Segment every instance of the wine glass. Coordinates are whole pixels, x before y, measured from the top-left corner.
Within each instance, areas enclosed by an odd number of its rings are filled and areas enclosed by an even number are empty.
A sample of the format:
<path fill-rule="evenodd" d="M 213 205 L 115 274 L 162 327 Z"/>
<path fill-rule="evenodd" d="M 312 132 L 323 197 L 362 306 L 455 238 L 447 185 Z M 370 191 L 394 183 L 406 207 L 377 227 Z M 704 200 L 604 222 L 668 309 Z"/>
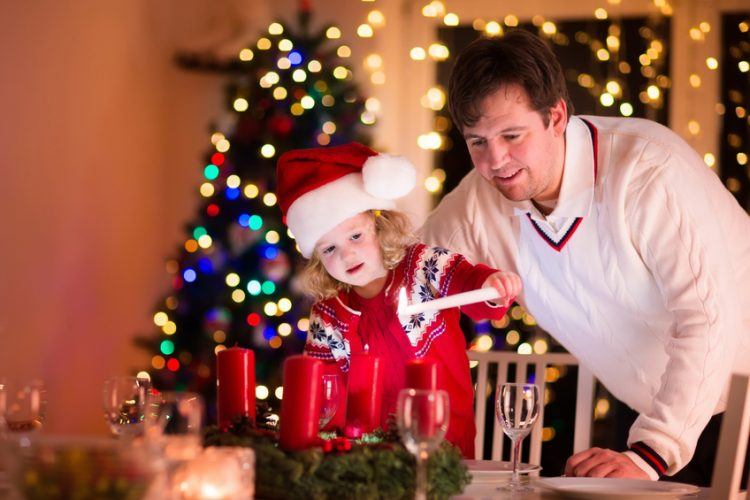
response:
<path fill-rule="evenodd" d="M 507 489 L 511 491 L 530 491 L 531 488 L 520 486 L 518 471 L 521 451 L 521 444 L 523 440 L 531 431 L 538 417 L 540 410 L 540 397 L 538 385 L 524 383 L 503 383 L 497 392 L 496 405 L 496 414 L 505 434 L 510 438 L 512 445 L 512 477 Z"/>
<path fill-rule="evenodd" d="M 0 382 L 0 431 L 4 428 L 13 433 L 26 433 L 35 431 L 41 428 L 46 404 L 46 393 L 43 383 L 39 380 L 23 382 L 2 378 Z"/>
<path fill-rule="evenodd" d="M 201 433 L 204 414 L 204 403 L 201 395 L 191 392 L 174 392 L 167 391 L 152 393 L 147 400 L 146 421 L 146 437 L 158 447 L 162 447 L 162 451 L 167 461 L 179 461 L 192 458 L 201 449 Z"/>
<path fill-rule="evenodd" d="M 409 388 L 400 391 L 397 406 L 397 418 L 399 431 L 403 442 L 408 451 L 416 456 L 416 480 L 415 499 L 420 500 L 426 499 L 427 487 L 426 462 L 429 454 L 439 446 L 444 437 L 448 427 L 449 419 L 449 397 L 446 391 L 440 390 L 420 390 Z"/>
<path fill-rule="evenodd" d="M 146 399 L 149 389 L 147 381 L 131 376 L 118 376 L 107 379 L 104 384 L 103 397 L 104 413 L 111 432 L 114 436 L 128 438 L 136 437 L 142 433 L 144 425 Z"/>
<path fill-rule="evenodd" d="M 321 388 L 322 392 L 321 407 L 321 411 L 319 421 L 319 428 L 322 429 L 329 423 L 337 411 L 339 402 L 339 377 L 335 374 L 324 374 L 322 378 Z"/>

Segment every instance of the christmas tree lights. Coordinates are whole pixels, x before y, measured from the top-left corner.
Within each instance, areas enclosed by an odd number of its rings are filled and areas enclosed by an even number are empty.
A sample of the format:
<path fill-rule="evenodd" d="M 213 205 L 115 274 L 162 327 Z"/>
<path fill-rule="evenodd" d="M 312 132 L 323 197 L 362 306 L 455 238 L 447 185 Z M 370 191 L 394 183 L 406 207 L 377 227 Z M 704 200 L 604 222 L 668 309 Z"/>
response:
<path fill-rule="evenodd" d="M 281 153 L 293 149 L 358 141 L 367 142 L 367 126 L 375 122 L 375 115 L 365 108 L 365 101 L 353 83 L 351 65 L 342 59 L 352 52 L 340 42 L 341 28 L 330 26 L 317 33 L 310 30 L 310 13 L 303 2 L 296 29 L 277 21 L 229 61 L 206 54 L 180 54 L 178 63 L 188 69 L 218 73 L 226 78 L 225 110 L 212 128 L 198 192 L 199 206 L 195 219 L 186 226 L 186 236 L 175 257 L 166 264 L 172 279 L 172 290 L 159 304 L 153 318 L 156 334 L 140 337 L 137 343 L 153 352 L 149 372 L 158 389 L 186 389 L 201 392 L 209 405 L 209 419 L 213 418 L 215 395 L 215 354 L 234 345 L 255 349 L 259 399 L 282 398 L 280 364 L 285 355 L 301 352 L 307 334 L 309 302 L 301 296 L 295 276 L 301 262 L 292 236 L 282 222 L 275 192 L 275 161 Z M 373 24 L 385 22 L 374 15 Z"/>

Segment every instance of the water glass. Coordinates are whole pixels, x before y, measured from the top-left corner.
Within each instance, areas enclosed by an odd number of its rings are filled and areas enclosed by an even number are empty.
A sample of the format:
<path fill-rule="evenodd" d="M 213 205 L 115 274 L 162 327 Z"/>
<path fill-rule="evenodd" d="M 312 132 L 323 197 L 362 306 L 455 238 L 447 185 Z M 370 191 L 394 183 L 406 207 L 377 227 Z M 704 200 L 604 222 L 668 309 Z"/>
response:
<path fill-rule="evenodd" d="M 110 378 L 105 381 L 103 393 L 103 401 L 105 418 L 113 435 L 118 437 L 131 438 L 142 434 L 144 426 L 146 400 L 150 387 L 147 381 L 130 376 L 120 376 Z"/>
<path fill-rule="evenodd" d="M 431 452 L 437 449 L 444 437 L 448 428 L 449 420 L 449 397 L 446 391 L 440 390 L 419 390 L 410 388 L 401 390 L 399 394 L 397 405 L 397 420 L 400 435 L 407 450 L 416 456 L 416 478 L 415 499 L 420 500 L 426 499 L 427 485 L 426 462 Z"/>
<path fill-rule="evenodd" d="M 12 433 L 26 433 L 35 431 L 41 428 L 44 417 L 46 402 L 46 394 L 43 383 L 38 380 L 23 382 L 2 378 L 0 382 L 0 430 L 4 429 Z"/>
<path fill-rule="evenodd" d="M 319 429 L 323 429 L 332 419 L 336 413 L 339 403 L 339 393 L 340 389 L 339 384 L 339 376 L 335 374 L 324 374 L 322 378 L 321 388 L 322 392 L 321 407 L 321 412 L 319 422 Z"/>
<path fill-rule="evenodd" d="M 201 433 L 204 416 L 204 403 L 201 395 L 191 392 L 176 392 L 166 391 L 152 393 L 148 399 L 146 413 L 146 434 L 149 440 L 160 445 L 163 451 L 164 457 L 168 462 L 192 459 L 201 447 Z"/>
<path fill-rule="evenodd" d="M 522 383 L 503 383 L 497 391 L 496 404 L 496 414 L 505 434 L 510 438 L 512 445 L 512 475 L 510 483 L 505 489 L 515 492 L 532 490 L 531 488 L 520 486 L 518 471 L 521 451 L 521 444 L 523 440 L 531 431 L 538 417 L 540 410 L 540 392 L 537 385 Z"/>

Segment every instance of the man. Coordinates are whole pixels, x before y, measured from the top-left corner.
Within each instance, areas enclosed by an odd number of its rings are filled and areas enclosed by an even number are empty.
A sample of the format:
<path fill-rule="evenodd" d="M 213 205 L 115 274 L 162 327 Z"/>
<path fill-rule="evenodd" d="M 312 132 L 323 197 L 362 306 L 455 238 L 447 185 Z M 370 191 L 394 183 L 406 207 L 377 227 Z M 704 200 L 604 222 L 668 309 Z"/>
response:
<path fill-rule="evenodd" d="M 571 456 L 565 467 L 566 475 L 658 479 L 664 475 L 701 485 L 709 485 L 721 414 L 725 407 L 730 372 L 750 370 L 750 219 L 687 143 L 666 128 L 647 120 L 573 116 L 560 64 L 542 40 L 520 29 L 501 38 L 476 40 L 458 58 L 450 79 L 449 100 L 454 123 L 462 132 L 475 167 L 432 213 L 422 231 L 426 243 L 445 246 L 496 268 L 517 271 L 525 285 L 520 303 L 618 398 L 640 413 L 630 430 L 626 452 L 594 448 Z M 700 439 L 701 456 L 690 462 Z"/>

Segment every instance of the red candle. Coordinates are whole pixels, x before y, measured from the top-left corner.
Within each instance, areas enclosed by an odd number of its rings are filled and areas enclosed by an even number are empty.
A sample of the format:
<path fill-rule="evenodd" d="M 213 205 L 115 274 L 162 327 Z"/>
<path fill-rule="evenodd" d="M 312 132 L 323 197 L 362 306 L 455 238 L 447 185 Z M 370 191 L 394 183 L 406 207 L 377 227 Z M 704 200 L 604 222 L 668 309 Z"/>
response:
<path fill-rule="evenodd" d="M 406 365 L 406 387 L 411 388 L 425 390 L 436 390 L 438 387 L 437 382 L 438 364 L 434 359 L 421 358 L 408 361 Z"/>
<path fill-rule="evenodd" d="M 365 352 L 351 354 L 348 382 L 348 396 L 345 434 L 349 437 L 358 437 L 357 434 L 371 432 L 380 426 L 381 407 L 383 388 L 381 358 Z"/>
<path fill-rule="evenodd" d="M 255 368 L 254 351 L 238 347 L 233 347 L 220 351 L 217 355 L 217 404 L 218 420 L 220 428 L 227 428 L 231 423 L 233 419 L 239 416 L 247 416 L 251 421 L 255 420 L 256 413 L 255 404 Z"/>
<path fill-rule="evenodd" d="M 295 355 L 287 358 L 284 363 L 283 374 L 283 396 L 280 415 L 280 444 L 283 449 L 292 451 L 305 449 L 317 444 L 317 438 L 321 407 L 321 379 L 323 372 L 323 362 L 307 355 Z"/>

